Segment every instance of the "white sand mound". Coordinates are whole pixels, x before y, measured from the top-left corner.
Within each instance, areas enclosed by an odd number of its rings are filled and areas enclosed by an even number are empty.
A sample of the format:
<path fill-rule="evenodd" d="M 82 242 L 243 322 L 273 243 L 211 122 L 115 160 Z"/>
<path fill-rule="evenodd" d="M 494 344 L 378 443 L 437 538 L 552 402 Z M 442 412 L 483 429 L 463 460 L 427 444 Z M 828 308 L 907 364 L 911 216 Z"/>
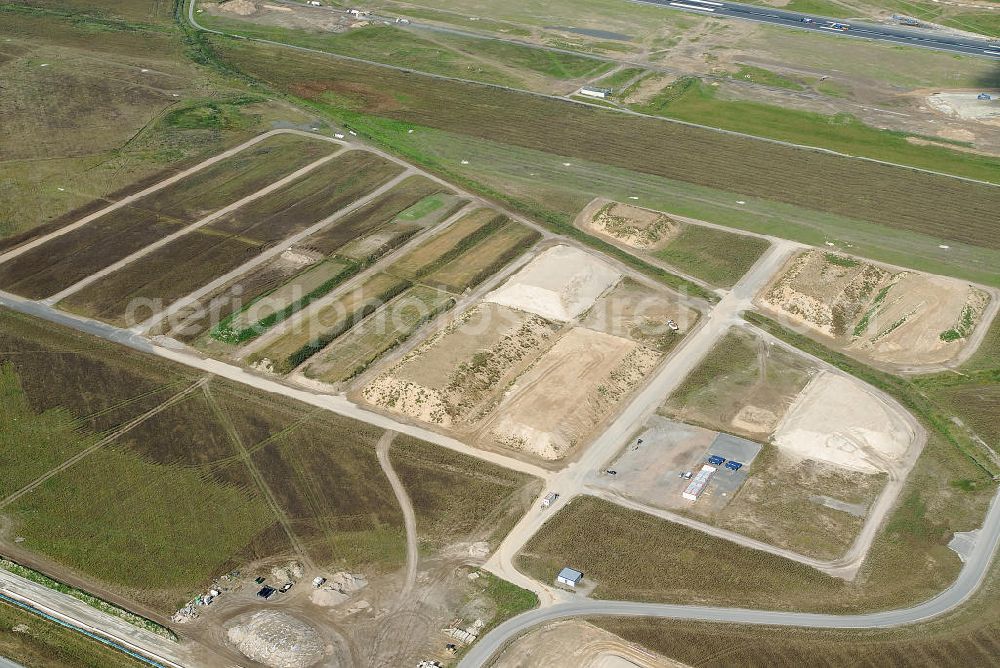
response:
<path fill-rule="evenodd" d="M 594 256 L 570 246 L 558 245 L 543 252 L 502 286 L 485 296 L 483 300 L 536 314 L 548 319 L 565 322 L 573 319 L 591 307 L 603 292 L 618 282 L 620 275 L 614 268 Z"/>
<path fill-rule="evenodd" d="M 899 412 L 866 389 L 861 383 L 840 375 L 824 371 L 817 374 L 797 397 L 774 434 L 774 443 L 786 453 L 805 459 L 812 459 L 867 473 L 883 472 L 904 456 L 915 435 L 909 424 Z"/>
<path fill-rule="evenodd" d="M 253 614 L 238 624 L 228 629 L 227 638 L 243 655 L 252 660 L 273 668 L 305 668 L 314 665 L 324 658 L 325 650 L 323 639 L 313 627 L 290 615 L 273 610 L 265 610 Z"/>

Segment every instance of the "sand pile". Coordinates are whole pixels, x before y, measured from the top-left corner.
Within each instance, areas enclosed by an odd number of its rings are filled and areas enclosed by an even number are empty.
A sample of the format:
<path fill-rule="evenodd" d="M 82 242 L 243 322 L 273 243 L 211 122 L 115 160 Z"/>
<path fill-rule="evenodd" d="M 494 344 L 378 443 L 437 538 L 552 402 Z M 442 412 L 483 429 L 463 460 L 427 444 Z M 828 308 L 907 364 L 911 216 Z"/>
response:
<path fill-rule="evenodd" d="M 812 459 L 867 473 L 886 471 L 903 457 L 915 436 L 912 427 L 897 410 L 872 393 L 859 382 L 841 375 L 824 371 L 817 374 L 797 398 L 779 425 L 773 437 L 774 443 L 786 453 L 804 459 Z"/>
<path fill-rule="evenodd" d="M 258 5 L 251 0 L 230 0 L 219 5 L 218 9 L 241 16 L 247 16 L 255 14 L 259 9 Z"/>
<path fill-rule="evenodd" d="M 575 318 L 590 308 L 603 293 L 619 281 L 620 275 L 614 268 L 596 257 L 570 246 L 558 245 L 544 251 L 502 286 L 485 296 L 483 300 L 536 314 L 548 319 L 565 322 Z"/>
<path fill-rule="evenodd" d="M 601 207 L 589 222 L 589 228 L 605 234 L 635 248 L 647 249 L 661 246 L 681 232 L 681 224 L 662 213 L 622 203 L 610 202 Z"/>
<path fill-rule="evenodd" d="M 324 658 L 326 651 L 322 638 L 316 630 L 304 622 L 290 615 L 273 610 L 264 610 L 251 615 L 238 624 L 229 628 L 227 632 L 227 639 L 247 658 L 273 668 L 305 668 L 314 665 Z"/>

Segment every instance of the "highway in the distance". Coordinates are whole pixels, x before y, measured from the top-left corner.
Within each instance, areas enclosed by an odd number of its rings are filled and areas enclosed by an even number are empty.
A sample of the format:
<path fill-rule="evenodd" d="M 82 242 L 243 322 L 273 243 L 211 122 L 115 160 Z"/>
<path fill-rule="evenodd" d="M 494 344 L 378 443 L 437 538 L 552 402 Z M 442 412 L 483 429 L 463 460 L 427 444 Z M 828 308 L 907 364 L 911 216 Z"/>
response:
<path fill-rule="evenodd" d="M 731 17 L 836 35 L 847 36 L 939 50 L 1000 60 L 1000 39 L 965 37 L 929 30 L 834 19 L 775 8 L 714 0 L 631 0 L 636 2 L 696 13 Z M 834 23 L 847 28 L 833 28 Z"/>

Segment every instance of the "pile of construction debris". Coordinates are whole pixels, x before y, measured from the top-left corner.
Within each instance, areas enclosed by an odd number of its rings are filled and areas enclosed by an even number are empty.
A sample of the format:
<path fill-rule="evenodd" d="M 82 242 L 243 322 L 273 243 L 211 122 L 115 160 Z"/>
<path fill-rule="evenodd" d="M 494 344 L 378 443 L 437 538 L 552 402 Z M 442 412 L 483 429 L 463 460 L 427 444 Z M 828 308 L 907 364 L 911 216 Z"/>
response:
<path fill-rule="evenodd" d="M 314 665 L 324 658 L 326 652 L 322 637 L 313 627 L 290 615 L 274 610 L 264 610 L 242 618 L 241 622 L 229 628 L 227 632 L 227 639 L 247 658 L 272 668 L 306 668 Z"/>

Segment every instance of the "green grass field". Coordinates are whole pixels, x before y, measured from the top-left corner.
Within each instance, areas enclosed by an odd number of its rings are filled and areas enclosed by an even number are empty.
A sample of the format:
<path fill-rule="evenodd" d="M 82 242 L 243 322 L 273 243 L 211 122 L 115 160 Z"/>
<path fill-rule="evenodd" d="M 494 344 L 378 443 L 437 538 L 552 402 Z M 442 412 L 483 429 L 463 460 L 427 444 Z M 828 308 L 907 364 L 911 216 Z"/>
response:
<path fill-rule="evenodd" d="M 576 215 L 595 195 L 627 203 L 634 195 L 641 206 L 744 230 L 787 238 L 818 246 L 829 242 L 853 254 L 934 273 L 959 277 L 1000 287 L 1000 251 L 978 246 L 949 241 L 947 249 L 938 248 L 943 239 L 909 230 L 895 229 L 871 222 L 814 211 L 798 205 L 780 203 L 691 184 L 587 160 L 571 159 L 560 155 L 367 116 L 350 115 L 350 122 L 380 143 L 402 153 L 406 157 L 466 187 L 500 201 L 556 231 L 589 244 L 666 283 L 701 296 L 697 285 L 683 281 L 619 248 L 577 229 L 572 223 Z"/>
<path fill-rule="evenodd" d="M 753 265 L 770 246 L 769 242 L 761 238 L 735 234 L 723 230 L 687 224 L 676 237 L 654 255 L 678 270 L 714 285 L 729 287 L 736 283 Z"/>
<path fill-rule="evenodd" d="M 0 166 L 0 247 L 14 242 L 20 234 L 30 235 L 35 228 L 56 228 L 86 214 L 92 202 L 117 199 L 268 129 L 274 120 L 306 124 L 311 115 L 285 105 L 273 103 L 191 62 L 173 24 L 171 3 L 124 0 L 102 3 L 77 0 L 35 0 L 29 3 L 0 3 L 0 76 L 5 82 L 5 92 L 0 102 L 0 141 L 5 159 Z M 211 103 L 226 111 L 227 124 L 215 127 L 176 127 L 166 121 L 175 110 L 196 108 Z"/>

